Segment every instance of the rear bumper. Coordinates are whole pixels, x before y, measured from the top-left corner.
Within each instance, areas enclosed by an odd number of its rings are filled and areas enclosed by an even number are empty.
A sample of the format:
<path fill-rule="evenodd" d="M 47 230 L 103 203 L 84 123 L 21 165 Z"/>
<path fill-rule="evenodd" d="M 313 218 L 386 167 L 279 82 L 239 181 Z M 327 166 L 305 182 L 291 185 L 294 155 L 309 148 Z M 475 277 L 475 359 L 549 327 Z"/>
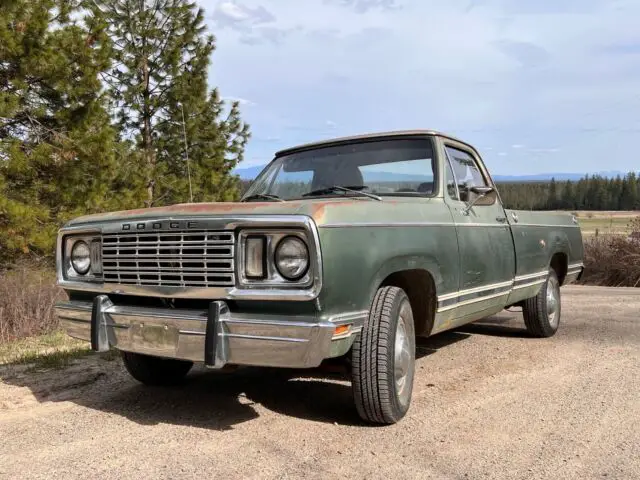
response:
<path fill-rule="evenodd" d="M 203 362 L 209 367 L 220 368 L 227 364 L 303 368 L 318 366 L 324 359 L 344 354 L 348 351 L 360 329 L 367 312 L 356 312 L 325 321 L 318 321 L 316 317 L 296 316 L 279 317 L 269 314 L 251 315 L 231 312 L 224 301 L 212 301 L 207 311 L 152 308 L 114 305 L 106 295 L 99 295 L 91 302 L 72 301 L 57 304 L 55 310 L 62 326 L 70 336 L 91 342 L 93 350 L 104 351 L 114 348 L 121 350 L 163 357 Z M 349 325 L 348 331 L 335 336 L 336 325 Z"/>

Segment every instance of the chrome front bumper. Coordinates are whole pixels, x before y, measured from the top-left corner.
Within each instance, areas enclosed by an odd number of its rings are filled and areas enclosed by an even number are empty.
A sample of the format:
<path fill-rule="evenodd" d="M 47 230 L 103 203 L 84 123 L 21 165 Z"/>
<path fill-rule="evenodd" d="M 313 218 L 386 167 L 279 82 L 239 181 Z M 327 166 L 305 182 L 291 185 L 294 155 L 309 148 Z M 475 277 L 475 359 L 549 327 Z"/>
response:
<path fill-rule="evenodd" d="M 286 320 L 282 317 L 269 314 L 250 315 L 231 312 L 224 301 L 212 301 L 207 311 L 139 307 L 114 305 L 106 295 L 99 295 L 91 302 L 72 301 L 57 304 L 55 310 L 62 326 L 71 337 L 90 341 L 94 351 L 105 351 L 111 348 L 150 355 L 201 362 L 212 368 L 220 368 L 227 364 L 298 368 L 317 367 L 324 359 L 341 355 L 348 351 L 360 330 L 367 312 L 356 312 L 325 321 L 318 321 L 315 317 L 287 315 Z M 336 326 L 348 325 L 348 329 L 336 335 Z"/>

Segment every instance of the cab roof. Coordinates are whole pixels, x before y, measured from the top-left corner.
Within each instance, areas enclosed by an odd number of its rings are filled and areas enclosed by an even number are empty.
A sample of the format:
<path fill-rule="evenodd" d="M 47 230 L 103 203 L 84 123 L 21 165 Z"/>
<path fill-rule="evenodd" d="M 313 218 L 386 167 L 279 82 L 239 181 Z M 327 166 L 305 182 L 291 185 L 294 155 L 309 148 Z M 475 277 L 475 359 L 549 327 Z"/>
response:
<path fill-rule="evenodd" d="M 360 141 L 374 139 L 380 139 L 397 137 L 418 136 L 438 136 L 455 141 L 463 144 L 474 150 L 476 149 L 466 142 L 450 135 L 433 130 L 423 129 L 418 129 L 414 130 L 401 130 L 391 131 L 373 132 L 365 134 L 341 137 L 337 137 L 318 141 L 302 144 L 277 151 L 275 155 L 277 157 L 301 151 L 322 147 L 353 143 Z"/>

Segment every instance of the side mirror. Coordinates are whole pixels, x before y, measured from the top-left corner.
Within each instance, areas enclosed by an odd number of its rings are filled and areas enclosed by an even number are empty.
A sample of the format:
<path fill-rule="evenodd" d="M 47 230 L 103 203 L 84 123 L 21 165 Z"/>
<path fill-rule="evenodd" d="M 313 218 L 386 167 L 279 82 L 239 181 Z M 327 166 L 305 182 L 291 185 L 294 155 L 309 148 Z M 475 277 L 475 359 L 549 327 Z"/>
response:
<path fill-rule="evenodd" d="M 494 188 L 490 186 L 471 186 L 469 189 L 471 192 L 481 196 L 485 196 L 494 191 Z"/>
<path fill-rule="evenodd" d="M 463 215 L 468 215 L 471 209 L 480 199 L 486 196 L 494 191 L 494 188 L 490 186 L 470 186 L 466 191 L 471 192 L 477 195 L 475 199 L 467 205 L 463 211 L 462 210 Z"/>

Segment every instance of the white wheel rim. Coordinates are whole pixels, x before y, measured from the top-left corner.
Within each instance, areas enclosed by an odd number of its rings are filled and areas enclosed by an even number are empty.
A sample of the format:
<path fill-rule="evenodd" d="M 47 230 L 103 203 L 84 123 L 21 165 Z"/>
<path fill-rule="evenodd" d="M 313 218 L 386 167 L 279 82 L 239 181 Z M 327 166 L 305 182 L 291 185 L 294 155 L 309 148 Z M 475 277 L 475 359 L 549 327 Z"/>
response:
<path fill-rule="evenodd" d="M 407 334 L 407 322 L 412 321 L 410 311 L 409 303 L 405 300 L 400 309 L 399 316 L 396 329 L 394 351 L 394 377 L 397 395 L 403 404 L 410 390 L 408 383 L 411 365 L 411 345 L 410 340 Z"/>
<path fill-rule="evenodd" d="M 549 324 L 554 328 L 558 325 L 559 319 L 559 312 L 560 299 L 559 284 L 556 278 L 552 276 L 550 276 L 547 282 L 546 301 L 547 313 Z"/>

